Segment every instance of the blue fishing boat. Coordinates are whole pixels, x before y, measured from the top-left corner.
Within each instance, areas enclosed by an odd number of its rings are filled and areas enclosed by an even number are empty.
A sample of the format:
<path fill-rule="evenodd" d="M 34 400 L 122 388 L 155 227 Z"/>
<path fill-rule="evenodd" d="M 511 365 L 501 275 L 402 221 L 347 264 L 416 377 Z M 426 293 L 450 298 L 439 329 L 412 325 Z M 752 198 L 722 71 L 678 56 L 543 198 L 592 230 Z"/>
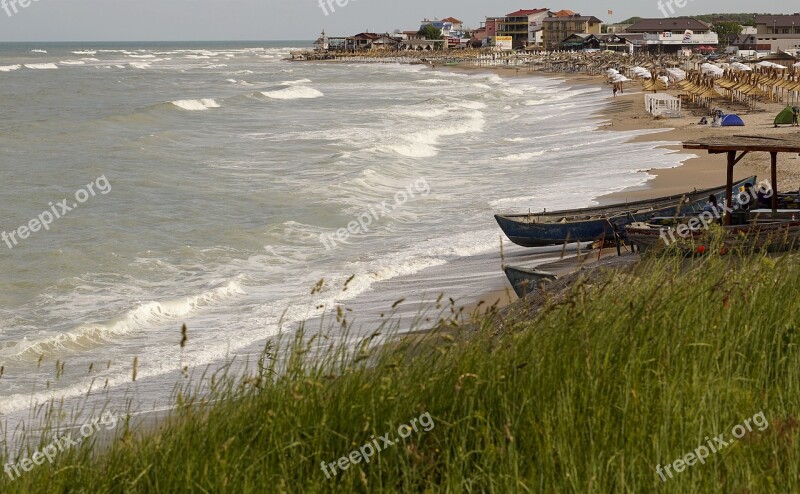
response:
<path fill-rule="evenodd" d="M 623 235 L 625 226 L 632 223 L 645 222 L 653 217 L 666 217 L 701 212 L 711 194 L 715 195 L 719 203 L 724 201 L 727 189 L 723 186 L 681 194 L 615 205 L 550 212 L 506 215 L 498 214 L 495 218 L 503 231 L 512 242 L 523 247 L 532 247 L 579 242 L 591 242 L 605 239 L 609 241 L 615 238 L 615 234 Z M 746 183 L 755 185 L 757 177 L 753 176 L 736 184 L 733 189 L 737 191 Z"/>

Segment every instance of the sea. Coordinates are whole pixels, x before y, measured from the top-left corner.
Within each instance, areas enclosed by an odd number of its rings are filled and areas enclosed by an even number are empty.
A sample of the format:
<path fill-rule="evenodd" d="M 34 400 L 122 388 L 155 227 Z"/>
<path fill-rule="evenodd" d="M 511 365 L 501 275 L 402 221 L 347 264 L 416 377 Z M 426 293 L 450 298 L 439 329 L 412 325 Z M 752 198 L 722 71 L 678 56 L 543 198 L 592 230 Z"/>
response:
<path fill-rule="evenodd" d="M 291 51 L 310 47 L 310 42 L 294 42 L 112 43 L 0 44 L 0 421 L 13 431 L 49 403 L 69 408 L 97 396 L 142 411 L 168 408 L 174 387 L 185 374 L 256 356 L 266 343 L 304 328 L 306 332 L 335 330 L 337 311 L 343 310 L 356 335 L 370 335 L 390 317 L 397 332 L 424 329 L 430 306 L 441 295 L 463 306 L 506 284 L 501 268 L 501 234 L 492 214 L 590 206 L 598 196 L 647 182 L 650 169 L 677 167 L 683 158 L 653 142 L 628 142 L 639 133 L 602 130 L 611 91 L 554 77 L 505 77 L 486 70 L 452 71 L 420 65 L 286 62 Z M 526 256 L 505 241 L 502 252 L 513 259 Z"/>

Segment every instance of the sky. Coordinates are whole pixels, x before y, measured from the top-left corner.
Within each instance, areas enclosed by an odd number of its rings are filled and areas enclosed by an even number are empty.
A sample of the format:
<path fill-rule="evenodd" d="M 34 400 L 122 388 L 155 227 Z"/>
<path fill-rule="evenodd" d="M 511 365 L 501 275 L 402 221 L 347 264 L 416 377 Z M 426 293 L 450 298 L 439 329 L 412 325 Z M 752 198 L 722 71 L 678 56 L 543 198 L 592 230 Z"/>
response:
<path fill-rule="evenodd" d="M 664 17 L 660 4 L 675 0 L 575 0 L 535 4 L 516 0 L 331 0 L 333 7 L 320 8 L 320 0 L 0 0 L 0 42 L 15 41 L 186 41 L 241 40 L 314 40 L 323 28 L 331 35 L 349 35 L 368 30 L 378 32 L 417 29 L 422 18 L 456 17 L 472 28 L 487 16 L 500 16 L 520 9 L 547 8 L 554 10 L 569 9 L 585 15 L 593 15 L 606 22 L 618 22 L 634 15 L 642 17 Z M 759 11 L 774 13 L 792 13 L 800 11 L 797 0 L 769 0 L 762 2 L 739 0 L 677 0 L 686 4 L 682 9 L 674 5 L 675 16 L 723 12 L 752 12 L 756 4 Z M 12 4 L 16 1 L 16 13 Z"/>

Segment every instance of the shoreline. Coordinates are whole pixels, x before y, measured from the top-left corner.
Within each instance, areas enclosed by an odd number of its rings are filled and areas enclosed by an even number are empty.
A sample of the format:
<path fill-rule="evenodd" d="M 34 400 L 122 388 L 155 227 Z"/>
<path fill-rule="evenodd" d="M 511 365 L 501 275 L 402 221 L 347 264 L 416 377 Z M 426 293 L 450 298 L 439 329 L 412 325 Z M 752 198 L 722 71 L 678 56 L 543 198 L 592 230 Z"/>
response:
<path fill-rule="evenodd" d="M 759 134 L 774 135 L 800 134 L 796 129 L 772 126 L 774 117 L 785 108 L 785 103 L 770 101 L 759 102 L 754 110 L 740 114 L 747 125 L 743 128 L 714 128 L 709 125 L 701 126 L 697 124 L 702 117 L 710 112 L 706 109 L 684 108 L 682 117 L 669 119 L 652 117 L 645 111 L 643 97 L 644 93 L 638 81 L 626 88 L 624 94 L 616 97 L 608 95 L 603 98 L 609 103 L 605 109 L 592 114 L 590 118 L 598 121 L 596 131 L 652 131 L 627 140 L 623 143 L 670 142 L 655 147 L 685 155 L 677 167 L 653 169 L 646 171 L 649 176 L 644 183 L 615 192 L 598 196 L 592 199 L 602 205 L 645 199 L 681 193 L 694 189 L 715 187 L 725 182 L 726 161 L 721 157 L 712 155 L 699 155 L 693 151 L 683 149 L 681 142 L 704 137 Z M 572 84 L 599 87 L 610 92 L 610 88 L 604 76 L 551 72 L 529 71 L 515 67 L 483 67 L 455 66 L 442 69 L 466 72 L 493 72 L 505 77 L 545 77 L 564 80 L 566 84 Z M 781 157 L 779 163 L 779 190 L 800 189 L 800 159 Z M 735 168 L 735 179 L 741 179 L 754 175 L 765 178 L 769 178 L 769 161 L 764 156 L 748 155 Z M 721 101 L 714 105 L 730 113 L 738 112 L 726 102 Z M 673 89 L 665 92 L 673 96 L 681 92 Z"/>
<path fill-rule="evenodd" d="M 774 128 L 772 124 L 774 117 L 785 107 L 783 103 L 769 101 L 759 103 L 755 111 L 741 114 L 747 126 L 743 128 L 714 128 L 697 124 L 708 109 L 684 108 L 682 117 L 668 119 L 651 117 L 644 109 L 644 92 L 638 82 L 631 84 L 622 96 L 605 95 L 606 104 L 604 108 L 593 113 L 589 118 L 596 120 L 596 131 L 651 131 L 626 140 L 623 144 L 652 142 L 667 143 L 658 145 L 655 149 L 666 149 L 681 156 L 680 164 L 674 167 L 647 170 L 645 179 L 641 184 L 610 193 L 602 194 L 591 199 L 601 206 L 683 193 L 692 190 L 716 187 L 725 182 L 726 160 L 717 155 L 701 155 L 693 151 L 683 149 L 681 143 L 693 139 L 720 135 L 765 134 L 784 135 L 798 132 L 794 129 Z M 610 87 L 604 76 L 533 71 L 512 67 L 446 66 L 433 69 L 465 73 L 488 72 L 511 78 L 542 77 L 563 80 L 565 84 L 599 87 L 610 92 Z M 769 178 L 769 160 L 766 156 L 748 155 L 736 167 L 734 177 L 737 181 L 757 174 L 760 180 Z M 785 155 L 780 158 L 778 184 L 780 190 L 797 190 L 800 186 L 800 159 L 789 158 Z M 477 300 L 484 301 L 485 307 L 497 302 L 501 308 L 513 305 L 519 299 L 507 288 L 504 294 L 495 287 L 488 287 Z M 728 113 L 735 112 L 720 102 L 719 106 Z M 465 309 L 474 309 L 478 302 L 465 305 Z M 679 91 L 671 90 L 668 94 L 676 95 Z"/>

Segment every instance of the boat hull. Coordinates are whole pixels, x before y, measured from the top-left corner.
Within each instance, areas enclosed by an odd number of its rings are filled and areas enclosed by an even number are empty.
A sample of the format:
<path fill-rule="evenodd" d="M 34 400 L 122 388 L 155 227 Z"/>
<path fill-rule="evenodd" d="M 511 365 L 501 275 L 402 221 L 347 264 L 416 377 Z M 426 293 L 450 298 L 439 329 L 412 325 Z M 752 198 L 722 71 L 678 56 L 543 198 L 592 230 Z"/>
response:
<path fill-rule="evenodd" d="M 519 298 L 525 298 L 526 295 L 539 289 L 542 283 L 549 282 L 558 278 L 555 274 L 543 271 L 518 267 L 506 266 L 504 270 L 507 277 L 515 292 Z"/>
<path fill-rule="evenodd" d="M 653 217 L 699 213 L 705 205 L 709 195 L 714 194 L 720 202 L 724 201 L 725 187 L 718 187 L 679 195 L 621 205 L 598 207 L 530 215 L 495 215 L 495 219 L 506 236 L 514 243 L 523 247 L 538 247 L 576 242 L 592 242 L 604 239 L 613 241 L 615 233 L 624 236 L 626 226 L 633 223 L 644 222 Z M 747 182 L 755 184 L 756 177 L 751 177 L 738 183 L 737 187 Z"/>
<path fill-rule="evenodd" d="M 800 221 L 765 223 L 754 225 L 721 227 L 724 233 L 718 240 L 726 251 L 732 251 L 737 250 L 745 252 L 757 251 L 778 252 L 783 252 L 800 249 Z M 710 232 L 706 230 L 696 230 L 688 232 L 683 238 L 667 228 L 628 226 L 626 230 L 629 241 L 643 251 L 672 248 L 689 255 L 708 252 L 714 245 L 718 245 Z"/>

